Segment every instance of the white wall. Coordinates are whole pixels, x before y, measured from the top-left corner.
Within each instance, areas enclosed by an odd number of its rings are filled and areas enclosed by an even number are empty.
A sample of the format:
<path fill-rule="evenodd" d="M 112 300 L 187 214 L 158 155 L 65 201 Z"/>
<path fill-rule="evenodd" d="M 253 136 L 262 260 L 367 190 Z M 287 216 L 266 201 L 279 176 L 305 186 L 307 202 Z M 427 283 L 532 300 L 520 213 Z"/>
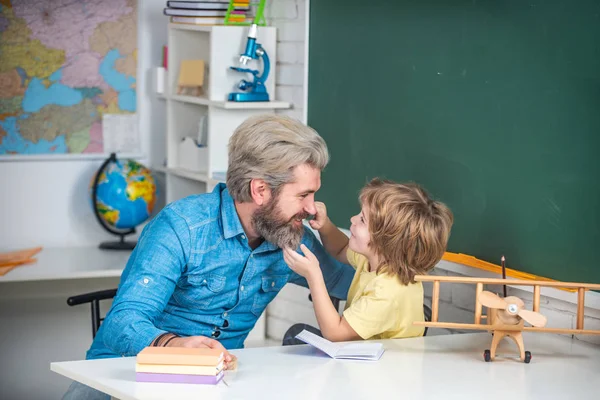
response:
<path fill-rule="evenodd" d="M 71 381 L 49 370 L 50 362 L 82 359 L 91 342 L 91 325 L 89 305 L 70 307 L 65 303 L 68 296 L 85 292 L 116 287 L 118 278 L 74 281 L 55 281 L 35 283 L 0 283 L 0 354 L 2 373 L 0 377 L 0 399 L 60 399 Z M 61 161 L 0 161 L 0 250 L 37 246 L 52 247 L 75 246 L 96 246 L 100 241 L 115 239 L 99 226 L 92 212 L 88 190 L 90 180 L 103 159 L 72 159 L 63 156 Z M 152 94 L 150 68 L 161 63 L 162 45 L 166 44 L 167 20 L 161 13 L 166 3 L 162 0 L 142 0 L 138 9 L 138 53 L 137 92 L 141 140 L 145 157 L 139 161 L 152 166 L 164 147 L 165 103 Z M 157 204 L 158 210 L 164 202 L 161 195 Z M 159 188 L 164 177 L 157 175 Z M 109 302 L 103 306 L 104 312 L 110 306 Z M 164 196 L 164 188 L 159 191 Z"/>
<path fill-rule="evenodd" d="M 59 161 L 50 161 L 49 157 L 42 161 L 0 161 L 0 249 L 11 249 L 32 246 L 57 247 L 65 246 L 96 245 L 101 241 L 115 238 L 103 230 L 95 219 L 90 205 L 89 182 L 103 160 L 99 157 L 94 159 L 76 157 L 61 157 Z M 151 95 L 151 80 L 149 74 L 151 66 L 160 64 L 162 53 L 162 44 L 166 44 L 166 17 L 161 16 L 165 3 L 161 0 L 144 0 L 138 8 L 138 51 L 137 92 L 138 104 L 137 108 L 140 118 L 140 133 L 144 158 L 139 160 L 148 166 L 155 161 L 151 158 L 160 152 L 157 147 L 162 145 L 164 141 L 150 139 L 163 136 L 160 131 L 164 124 L 164 103 Z"/>
<path fill-rule="evenodd" d="M 302 0 L 266 0 L 265 15 L 268 25 L 277 27 L 276 91 L 275 99 L 292 103 L 292 108 L 287 110 L 278 110 L 277 113 L 285 114 L 298 119 L 304 121 L 305 73 L 305 61 L 306 1 Z"/>
<path fill-rule="evenodd" d="M 66 159 L 59 161 L 0 161 L 0 250 L 34 246 L 57 247 L 64 246 L 97 245 L 100 241 L 113 239 L 112 235 L 105 232 L 96 221 L 89 202 L 89 182 L 103 159 Z M 166 2 L 159 0 L 143 0 L 139 6 L 138 47 L 139 64 L 137 80 L 138 90 L 138 111 L 140 118 L 140 131 L 144 157 L 140 161 L 146 165 L 161 165 L 164 154 L 165 103 L 153 94 L 150 67 L 161 65 L 162 47 L 167 41 L 167 19 L 161 14 Z M 306 4 L 305 0 L 268 0 L 265 12 L 269 25 L 278 27 L 278 56 L 276 62 L 276 98 L 293 104 L 293 109 L 278 111 L 303 120 L 303 112 L 305 80 L 304 59 L 305 18 Z M 164 177 L 160 174 L 154 174 L 161 184 Z M 157 203 L 157 210 L 164 203 L 163 199 Z M 164 195 L 164 185 L 159 192 Z"/>

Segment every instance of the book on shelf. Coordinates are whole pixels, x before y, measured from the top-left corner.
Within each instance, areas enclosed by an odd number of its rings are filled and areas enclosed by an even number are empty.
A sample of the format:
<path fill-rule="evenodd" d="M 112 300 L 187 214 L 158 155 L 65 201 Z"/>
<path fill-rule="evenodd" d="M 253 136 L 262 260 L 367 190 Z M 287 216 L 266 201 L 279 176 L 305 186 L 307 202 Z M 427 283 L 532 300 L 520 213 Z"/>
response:
<path fill-rule="evenodd" d="M 170 20 L 173 23 L 181 24 L 202 25 L 225 25 L 225 17 L 182 17 L 172 16 Z M 240 18 L 232 17 L 229 21 L 239 22 L 243 22 L 247 20 L 246 18 Z"/>
<path fill-rule="evenodd" d="M 216 10 L 227 10 L 229 6 L 229 1 L 167 1 L 167 7 L 177 9 L 193 9 Z M 235 9 L 249 9 L 249 3 L 244 4 L 241 2 L 235 5 Z"/>
<path fill-rule="evenodd" d="M 196 9 L 192 10 L 188 9 L 182 9 L 164 8 L 163 13 L 168 16 L 189 17 L 226 17 L 226 10 L 200 10 Z"/>

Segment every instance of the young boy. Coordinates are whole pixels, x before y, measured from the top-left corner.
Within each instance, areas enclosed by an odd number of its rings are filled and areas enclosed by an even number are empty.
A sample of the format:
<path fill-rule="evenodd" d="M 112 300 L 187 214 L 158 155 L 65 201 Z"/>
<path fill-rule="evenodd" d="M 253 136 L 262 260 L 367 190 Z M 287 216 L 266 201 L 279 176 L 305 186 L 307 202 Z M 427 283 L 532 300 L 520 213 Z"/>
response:
<path fill-rule="evenodd" d="M 351 218 L 350 238 L 334 226 L 327 216 L 325 204 L 317 202 L 317 214 L 310 223 L 313 229 L 318 230 L 325 249 L 339 261 L 354 266 L 356 272 L 348 293 L 347 303 L 342 317 L 338 314 L 329 297 L 317 259 L 305 246 L 300 246 L 304 256 L 288 248 L 284 250 L 284 259 L 290 268 L 307 279 L 318 323 L 323 337 L 332 341 L 345 341 L 361 339 L 383 339 L 422 336 L 425 328 L 413 325 L 413 321 L 423 321 L 423 288 L 421 283 L 414 281 L 414 275 L 425 274 L 432 269 L 441 258 L 446 248 L 453 220 L 452 212 L 443 203 L 432 200 L 422 188 L 414 184 L 400 184 L 375 178 L 367 184 L 360 193 L 361 213 Z"/>

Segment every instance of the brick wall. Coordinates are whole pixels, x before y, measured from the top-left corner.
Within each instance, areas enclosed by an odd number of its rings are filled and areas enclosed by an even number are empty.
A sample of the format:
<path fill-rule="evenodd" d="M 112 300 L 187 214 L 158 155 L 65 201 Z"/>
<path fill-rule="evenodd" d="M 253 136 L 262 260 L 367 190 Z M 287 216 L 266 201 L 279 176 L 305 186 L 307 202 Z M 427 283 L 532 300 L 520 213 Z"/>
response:
<path fill-rule="evenodd" d="M 303 121 L 305 85 L 305 65 L 304 61 L 305 55 L 306 13 L 306 0 L 267 0 L 265 10 L 265 15 L 267 19 L 268 25 L 277 27 L 277 46 L 276 75 L 276 88 L 275 99 L 292 103 L 292 109 L 278 111 L 278 113 L 286 114 Z"/>
<path fill-rule="evenodd" d="M 445 322 L 473 323 L 474 319 L 475 295 L 476 286 L 467 284 L 456 284 L 440 283 L 440 297 L 439 320 Z M 575 328 L 577 308 L 575 304 L 547 296 L 540 296 L 540 311 L 548 320 L 547 327 L 554 328 Z M 589 307 L 585 307 L 584 329 L 600 330 L 600 310 Z M 521 298 L 525 303 L 526 308 L 532 309 L 532 293 L 515 288 L 507 287 L 507 295 Z M 591 343 L 600 344 L 600 336 L 584 335 L 574 335 L 577 339 Z M 427 281 L 424 285 L 425 293 L 425 303 L 431 305 L 432 283 Z M 437 267 L 432 273 L 436 275 L 466 276 L 446 270 Z M 439 329 L 430 329 L 428 335 L 451 333 L 460 333 L 462 332 Z M 498 293 L 502 293 L 502 286 L 486 286 L 485 289 Z M 588 296 L 594 295 L 590 293 Z"/>

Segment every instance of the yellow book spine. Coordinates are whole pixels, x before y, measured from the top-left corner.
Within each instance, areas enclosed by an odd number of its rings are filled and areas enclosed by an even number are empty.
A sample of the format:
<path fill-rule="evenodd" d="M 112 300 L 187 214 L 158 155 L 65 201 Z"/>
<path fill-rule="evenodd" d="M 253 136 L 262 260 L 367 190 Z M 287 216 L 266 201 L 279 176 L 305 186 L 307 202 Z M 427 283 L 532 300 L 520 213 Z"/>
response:
<path fill-rule="evenodd" d="M 174 365 L 152 364 L 144 364 L 136 363 L 136 372 L 152 373 L 173 374 L 198 375 L 215 376 L 223 370 L 224 365 L 222 361 L 216 366 L 206 366 L 184 365 Z"/>

